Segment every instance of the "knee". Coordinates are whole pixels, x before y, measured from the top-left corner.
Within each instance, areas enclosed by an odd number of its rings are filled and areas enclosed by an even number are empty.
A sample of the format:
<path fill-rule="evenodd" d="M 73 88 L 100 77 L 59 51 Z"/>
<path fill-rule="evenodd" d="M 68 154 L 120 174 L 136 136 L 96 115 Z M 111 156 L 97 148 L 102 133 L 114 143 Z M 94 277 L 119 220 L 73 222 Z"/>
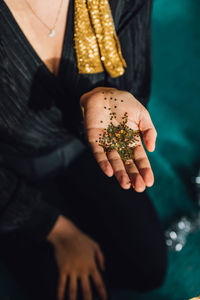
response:
<path fill-rule="evenodd" d="M 135 288 L 136 291 L 141 292 L 147 292 L 158 288 L 162 286 L 164 283 L 166 275 L 167 268 L 167 264 L 163 262 L 159 264 L 156 264 L 155 262 L 154 266 L 151 267 L 151 269 L 144 269 L 142 273 L 141 271 L 140 274 L 138 277 L 137 285 Z"/>
<path fill-rule="evenodd" d="M 111 264 L 109 271 L 107 275 L 108 280 L 108 284 L 112 287 L 116 287 L 124 289 L 129 289 L 138 292 L 147 292 L 158 288 L 164 283 L 166 275 L 167 269 L 167 252 L 166 247 L 160 250 L 155 248 L 154 252 L 146 250 L 146 253 L 142 253 L 142 255 L 137 255 L 137 260 L 135 255 L 128 256 L 121 262 L 111 267 Z"/>
<path fill-rule="evenodd" d="M 167 273 L 168 255 L 166 244 L 163 236 L 160 236 L 159 239 L 152 239 L 152 244 L 149 240 L 147 243 L 143 243 L 143 247 L 136 243 L 135 245 L 135 249 L 130 250 L 127 252 L 126 261 L 124 261 L 124 270 L 123 274 L 126 274 L 124 281 L 127 287 L 135 291 L 142 292 L 147 292 L 158 288 L 163 285 Z"/>
<path fill-rule="evenodd" d="M 154 255 L 148 257 L 148 254 L 141 264 L 143 267 L 139 270 L 138 271 L 136 275 L 134 275 L 134 279 L 136 278 L 133 283 L 133 289 L 139 292 L 147 292 L 158 288 L 162 286 L 165 280 L 167 271 L 167 249 L 165 248 L 166 249 L 162 249 L 162 253 L 158 253 L 158 251 L 155 251 Z"/>

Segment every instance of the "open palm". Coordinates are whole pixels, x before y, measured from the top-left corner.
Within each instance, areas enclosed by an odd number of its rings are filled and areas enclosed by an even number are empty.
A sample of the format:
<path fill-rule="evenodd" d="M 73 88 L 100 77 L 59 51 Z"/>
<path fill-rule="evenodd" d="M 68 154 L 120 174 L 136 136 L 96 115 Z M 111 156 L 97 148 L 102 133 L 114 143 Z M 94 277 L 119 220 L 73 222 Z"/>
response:
<path fill-rule="evenodd" d="M 141 140 L 134 149 L 134 160 L 130 160 L 129 164 L 124 164 L 117 151 L 114 150 L 106 154 L 103 148 L 98 144 L 99 136 L 102 132 L 112 121 L 114 125 L 119 125 L 123 120 L 124 113 L 128 113 L 128 126 L 135 130 L 139 129 L 141 131 L 144 143 L 148 151 L 154 151 L 157 134 L 149 114 L 145 107 L 130 93 L 125 91 L 114 89 L 115 88 L 98 87 L 83 95 L 80 100 L 82 110 L 83 110 L 86 133 L 94 155 L 103 172 L 108 176 L 115 175 L 122 188 L 129 189 L 132 185 L 138 193 L 145 190 L 146 186 L 152 186 L 154 182 L 154 178 L 152 170 Z"/>

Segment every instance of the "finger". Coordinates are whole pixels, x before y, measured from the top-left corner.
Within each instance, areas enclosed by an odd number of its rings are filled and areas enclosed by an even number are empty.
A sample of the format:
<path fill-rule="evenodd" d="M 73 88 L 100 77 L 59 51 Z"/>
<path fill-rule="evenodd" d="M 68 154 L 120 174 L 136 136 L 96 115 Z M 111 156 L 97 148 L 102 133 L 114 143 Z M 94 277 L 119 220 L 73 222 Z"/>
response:
<path fill-rule="evenodd" d="M 142 112 L 140 117 L 139 128 L 142 133 L 143 138 L 145 146 L 146 146 L 147 150 L 151 152 L 154 151 L 156 142 L 157 134 L 156 130 L 151 119 L 150 115 L 148 111 L 144 109 Z"/>
<path fill-rule="evenodd" d="M 106 175 L 110 177 L 113 176 L 113 171 L 112 166 L 111 166 L 105 153 L 103 147 L 99 146 L 97 140 L 93 141 L 90 141 L 90 145 L 92 149 L 93 153 L 94 156 L 97 162 L 102 170 Z"/>
<path fill-rule="evenodd" d="M 124 166 L 123 162 L 120 157 L 120 156 L 116 150 L 114 150 L 112 151 L 107 153 L 107 156 L 109 161 L 111 165 L 115 176 L 122 188 L 127 189 L 129 189 L 131 185 L 130 182 L 130 180 Z"/>
<path fill-rule="evenodd" d="M 67 279 L 67 275 L 62 273 L 59 275 L 58 284 L 58 300 L 63 300 L 64 298 L 65 291 L 66 287 Z"/>
<path fill-rule="evenodd" d="M 125 163 L 125 167 L 127 174 L 128 174 L 134 189 L 135 189 L 136 192 L 143 192 L 145 190 L 146 186 L 143 179 L 138 170 L 133 160 L 130 160 Z"/>
<path fill-rule="evenodd" d="M 70 277 L 69 292 L 69 300 L 76 300 L 77 298 L 77 278 L 75 274 L 72 274 Z"/>
<path fill-rule="evenodd" d="M 107 293 L 105 285 L 100 274 L 97 270 L 97 269 L 93 271 L 91 275 L 97 290 L 102 300 L 106 300 L 107 298 Z"/>
<path fill-rule="evenodd" d="M 95 252 L 97 260 L 102 271 L 105 271 L 105 258 L 99 246 L 97 245 L 95 249 Z"/>
<path fill-rule="evenodd" d="M 82 276 L 81 279 L 81 285 L 83 293 L 83 296 L 84 300 L 92 300 L 92 293 L 90 284 L 89 280 L 87 276 Z"/>
<path fill-rule="evenodd" d="M 145 184 L 149 187 L 153 185 L 154 181 L 154 177 L 152 169 L 150 163 L 143 146 L 141 143 L 140 145 L 136 146 L 133 151 L 134 155 L 134 161 L 137 168 L 143 179 Z"/>

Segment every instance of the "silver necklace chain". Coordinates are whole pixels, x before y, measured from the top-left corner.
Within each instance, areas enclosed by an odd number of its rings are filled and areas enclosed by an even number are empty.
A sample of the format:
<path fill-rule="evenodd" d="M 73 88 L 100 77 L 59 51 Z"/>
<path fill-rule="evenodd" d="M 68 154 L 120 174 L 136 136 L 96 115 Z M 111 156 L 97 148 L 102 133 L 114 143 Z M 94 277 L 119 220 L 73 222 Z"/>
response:
<path fill-rule="evenodd" d="M 25 0 L 25 1 L 29 8 L 38 20 L 48 29 L 49 33 L 49 35 L 48 33 L 49 37 L 54 37 L 56 32 L 55 29 L 55 27 L 57 23 L 60 13 L 63 2 L 63 0 L 61 0 L 57 15 L 56 16 L 55 22 L 54 23 L 52 27 L 50 27 L 45 23 L 44 22 L 35 12 L 31 6 L 28 2 L 27 0 Z"/>

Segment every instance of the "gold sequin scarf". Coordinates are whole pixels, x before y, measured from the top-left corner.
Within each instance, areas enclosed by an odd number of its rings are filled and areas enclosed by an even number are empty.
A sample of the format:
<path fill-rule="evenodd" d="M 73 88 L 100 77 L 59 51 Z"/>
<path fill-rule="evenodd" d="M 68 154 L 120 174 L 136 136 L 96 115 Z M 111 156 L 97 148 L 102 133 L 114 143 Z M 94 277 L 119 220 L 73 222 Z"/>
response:
<path fill-rule="evenodd" d="M 104 67 L 111 77 L 116 77 L 121 76 L 124 72 L 124 67 L 127 67 L 126 63 L 122 55 L 120 43 L 116 33 L 113 18 L 108 0 L 74 0 L 74 36 L 75 48 L 79 73 L 95 73 L 104 72 Z"/>

